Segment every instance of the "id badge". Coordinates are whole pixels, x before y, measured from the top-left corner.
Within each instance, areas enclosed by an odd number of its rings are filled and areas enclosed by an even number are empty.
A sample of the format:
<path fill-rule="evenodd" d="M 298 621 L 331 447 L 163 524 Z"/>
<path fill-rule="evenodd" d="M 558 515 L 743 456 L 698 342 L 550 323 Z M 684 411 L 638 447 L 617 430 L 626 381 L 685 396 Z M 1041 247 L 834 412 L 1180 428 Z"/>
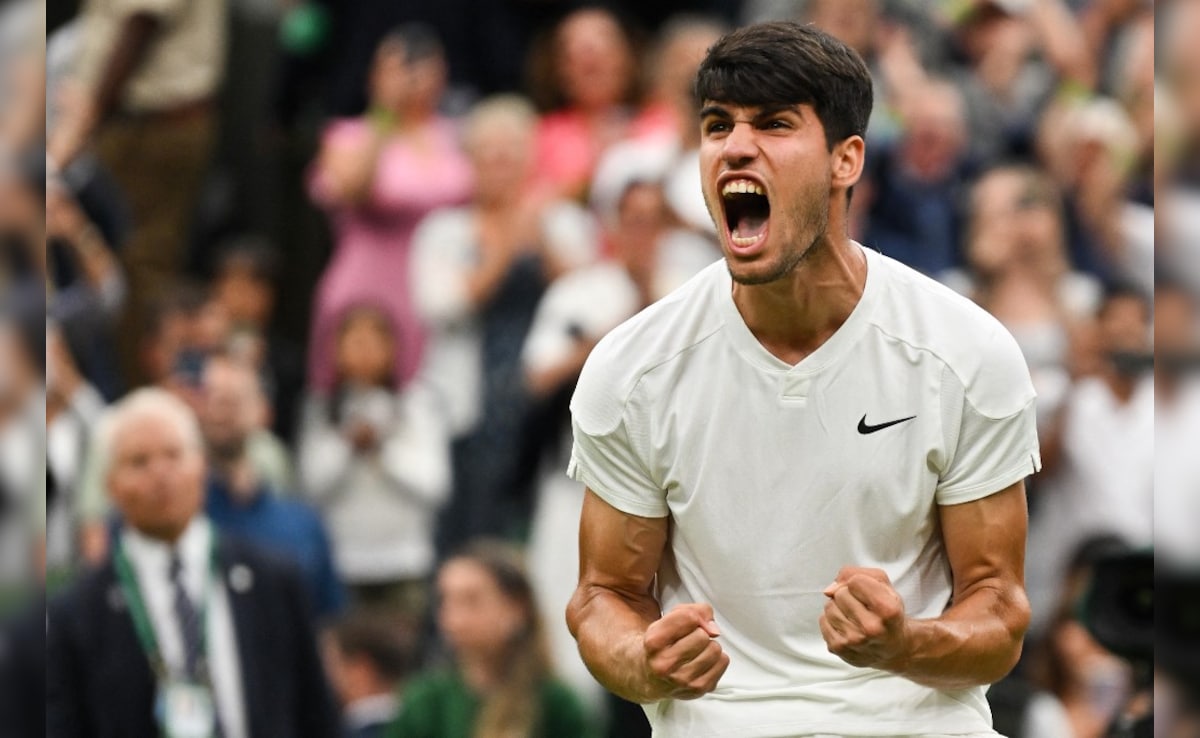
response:
<path fill-rule="evenodd" d="M 207 686 L 184 681 L 171 680 L 162 685 L 159 696 L 159 706 L 160 720 L 166 738 L 212 738 L 215 732 L 216 720 L 215 706 L 211 691 Z"/>

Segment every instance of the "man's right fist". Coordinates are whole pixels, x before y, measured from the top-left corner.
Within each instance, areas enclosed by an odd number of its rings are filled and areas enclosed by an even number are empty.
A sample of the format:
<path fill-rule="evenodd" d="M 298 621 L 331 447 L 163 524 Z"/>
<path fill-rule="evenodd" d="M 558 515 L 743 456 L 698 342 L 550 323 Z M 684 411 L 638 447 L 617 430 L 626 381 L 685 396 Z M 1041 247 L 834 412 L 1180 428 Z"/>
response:
<path fill-rule="evenodd" d="M 715 639 L 720 635 L 720 630 L 713 618 L 713 609 L 709 604 L 691 603 L 677 606 L 647 628 L 643 641 L 650 682 L 659 699 L 695 699 L 714 690 L 729 664 L 729 657 Z"/>

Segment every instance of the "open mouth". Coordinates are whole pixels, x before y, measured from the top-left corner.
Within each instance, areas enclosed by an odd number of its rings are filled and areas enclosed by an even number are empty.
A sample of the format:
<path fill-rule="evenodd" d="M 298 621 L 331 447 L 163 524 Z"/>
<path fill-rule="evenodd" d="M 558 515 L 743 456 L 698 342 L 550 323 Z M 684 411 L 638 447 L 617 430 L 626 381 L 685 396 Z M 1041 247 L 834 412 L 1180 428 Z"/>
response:
<path fill-rule="evenodd" d="M 725 183 L 721 191 L 726 222 L 730 238 L 734 246 L 746 248 L 756 245 L 765 235 L 770 214 L 770 204 L 762 185 L 747 179 L 734 179 Z"/>

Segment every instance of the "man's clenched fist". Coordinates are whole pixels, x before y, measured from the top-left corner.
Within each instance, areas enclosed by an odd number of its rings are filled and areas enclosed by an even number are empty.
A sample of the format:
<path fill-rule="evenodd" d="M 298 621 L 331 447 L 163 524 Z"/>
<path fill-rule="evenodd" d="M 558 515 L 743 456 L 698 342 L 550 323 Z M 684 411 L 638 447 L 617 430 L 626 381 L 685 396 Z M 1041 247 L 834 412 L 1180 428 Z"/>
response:
<path fill-rule="evenodd" d="M 839 572 L 835 581 L 823 591 L 829 599 L 819 622 L 821 632 L 830 651 L 853 666 L 892 669 L 906 653 L 908 645 L 904 603 L 885 572 L 879 569 L 854 567 L 844 567 Z"/>
<path fill-rule="evenodd" d="M 694 699 L 713 691 L 729 664 L 729 658 L 715 639 L 721 634 L 710 605 L 693 603 L 678 605 L 646 629 L 643 642 L 649 681 L 658 699 Z"/>

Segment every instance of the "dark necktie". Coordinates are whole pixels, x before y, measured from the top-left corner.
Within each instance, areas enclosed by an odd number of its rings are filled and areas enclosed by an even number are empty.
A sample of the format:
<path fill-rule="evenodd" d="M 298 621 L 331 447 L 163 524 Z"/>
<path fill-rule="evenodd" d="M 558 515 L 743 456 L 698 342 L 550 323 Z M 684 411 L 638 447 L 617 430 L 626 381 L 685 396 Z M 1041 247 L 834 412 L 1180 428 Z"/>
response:
<path fill-rule="evenodd" d="M 172 552 L 169 571 L 173 592 L 175 614 L 178 622 L 183 643 L 185 675 L 188 679 L 197 680 L 201 678 L 200 667 L 203 656 L 203 641 L 200 617 L 195 605 L 187 592 L 182 579 L 182 567 L 178 552 Z"/>
<path fill-rule="evenodd" d="M 191 680 L 211 685 L 209 674 L 200 672 L 204 657 L 203 639 L 201 618 L 183 583 L 181 562 L 177 551 L 172 551 L 169 566 L 169 574 L 173 590 L 174 608 L 179 625 L 183 644 L 185 671 L 185 676 Z M 219 720 L 215 720 L 213 738 L 220 738 L 223 734 Z"/>

